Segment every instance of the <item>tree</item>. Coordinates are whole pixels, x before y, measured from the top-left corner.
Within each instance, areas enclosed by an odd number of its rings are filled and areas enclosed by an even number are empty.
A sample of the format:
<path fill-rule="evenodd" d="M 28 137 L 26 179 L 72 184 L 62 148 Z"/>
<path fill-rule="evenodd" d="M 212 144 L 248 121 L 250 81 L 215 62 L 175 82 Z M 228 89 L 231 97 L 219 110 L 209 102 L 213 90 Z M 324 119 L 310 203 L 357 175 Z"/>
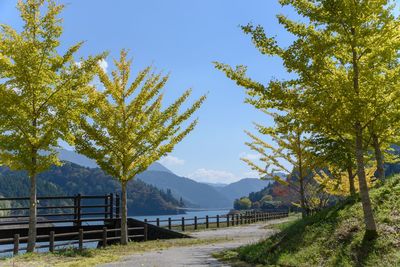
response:
<path fill-rule="evenodd" d="M 335 174 L 330 178 L 337 178 L 337 183 L 344 183 L 343 179 L 347 179 L 346 183 L 348 186 L 348 192 L 350 196 L 355 197 L 356 195 L 356 189 L 355 180 L 356 174 L 354 171 L 355 166 L 353 148 L 353 141 L 343 136 L 336 133 L 336 138 L 329 136 L 329 133 L 320 134 L 314 135 L 311 141 L 313 144 L 313 152 L 316 158 L 322 158 L 324 163 L 323 167 L 326 168 Z"/>
<path fill-rule="evenodd" d="M 60 139 L 72 141 L 73 137 L 70 131 L 71 122 L 78 119 L 82 111 L 83 95 L 90 93 L 91 89 L 87 84 L 93 79 L 94 69 L 101 57 L 91 57 L 87 60 L 81 59 L 78 65 L 73 57 L 83 43 L 78 43 L 67 50 L 65 54 L 59 55 L 58 50 L 60 43 L 59 39 L 62 33 L 61 21 L 58 17 L 63 7 L 50 0 L 28 0 L 25 2 L 19 1 L 18 8 L 25 27 L 20 33 L 6 25 L 1 25 L 0 42 L 0 79 L 2 84 L 0 88 L 0 161 L 13 169 L 25 170 L 29 173 L 30 183 L 29 233 L 27 251 L 34 252 L 36 237 L 37 196 L 36 189 L 36 180 L 37 174 L 47 169 L 54 164 L 59 166 L 56 149 Z M 42 13 L 46 6 L 46 13 Z"/>
<path fill-rule="evenodd" d="M 249 198 L 245 197 L 241 197 L 243 198 L 237 199 L 234 202 L 234 209 L 239 210 L 247 210 L 251 208 L 252 204 L 252 203 Z"/>
<path fill-rule="evenodd" d="M 245 143 L 250 149 L 262 155 L 260 159 L 262 166 L 248 159 L 244 158 L 242 160 L 246 162 L 252 169 L 258 171 L 263 178 L 267 179 L 272 179 L 282 184 L 286 185 L 299 194 L 300 204 L 304 218 L 309 212 L 311 207 L 307 200 L 307 189 L 312 181 L 310 174 L 312 177 L 312 170 L 320 165 L 312 153 L 310 153 L 310 142 L 301 124 L 294 119 L 293 113 L 287 113 L 287 115 L 279 115 L 276 113 L 269 113 L 273 116 L 275 123 L 275 127 L 266 127 L 256 124 L 257 129 L 260 134 L 269 136 L 273 141 L 269 144 L 248 131 L 247 134 L 253 141 Z M 278 175 L 279 172 L 288 174 L 286 179 Z M 287 167 L 287 162 L 291 167 Z"/>
<path fill-rule="evenodd" d="M 173 150 L 174 146 L 196 127 L 197 120 L 195 120 L 186 127 L 182 126 L 201 105 L 205 99 L 204 95 L 180 115 L 180 108 L 190 95 L 192 91 L 188 90 L 172 104 L 163 110 L 162 105 L 163 95 L 161 91 L 168 79 L 168 75 L 164 77 L 159 74 L 152 74 L 150 66 L 140 72 L 130 85 L 128 85 L 130 74 L 131 61 L 126 58 L 127 52 L 122 49 L 119 61 L 114 61 L 116 68 L 112 73 L 112 79 L 100 68 L 98 68 L 98 75 L 105 89 L 97 94 L 92 96 L 90 100 L 91 104 L 90 108 L 93 112 L 88 116 L 82 116 L 81 121 L 76 133 L 76 150 L 80 153 L 94 159 L 102 170 L 120 181 L 122 190 L 121 244 L 127 244 L 128 240 L 127 223 L 127 213 L 126 190 L 127 182 L 133 179 L 138 174 L 146 170 L 149 165 Z"/>
<path fill-rule="evenodd" d="M 306 124 L 312 123 L 319 128 L 326 130 L 333 124 L 333 131 L 337 130 L 341 134 L 348 134 L 354 142 L 353 153 L 356 162 L 358 178 L 367 236 L 375 237 L 377 233 L 366 179 L 364 157 L 369 149 L 364 142 L 367 138 L 366 128 L 377 123 L 379 131 L 393 127 L 392 123 L 383 123 L 383 118 L 399 111 L 398 64 L 400 41 L 399 37 L 400 30 L 398 18 L 394 18 L 392 1 L 382 0 L 375 1 L 361 0 L 354 1 L 292 0 L 280 0 L 281 5 L 290 5 L 302 16 L 306 18 L 304 22 L 296 22 L 282 15 L 278 15 L 279 22 L 296 38 L 288 47 L 279 46 L 275 38 L 268 37 L 262 26 L 247 25 L 242 28 L 245 33 L 251 35 L 254 45 L 264 54 L 281 58 L 286 69 L 294 74 L 294 78 L 283 81 L 271 81 L 268 86 L 264 86 L 246 77 L 245 68 L 241 66 L 237 70 L 221 64 L 216 66 L 224 71 L 228 76 L 247 89 L 249 94 L 276 105 L 281 104 L 285 99 L 285 93 L 288 88 L 301 91 L 308 105 L 303 106 L 302 121 Z M 328 114 L 329 120 L 318 119 Z"/>
<path fill-rule="evenodd" d="M 328 168 L 324 170 L 316 171 L 314 177 L 314 178 L 322 187 L 325 192 L 331 195 L 342 196 L 346 196 L 351 195 L 351 190 L 356 190 L 354 191 L 359 192 L 359 187 L 357 183 L 355 183 L 356 187 L 352 189 L 349 181 L 347 172 L 343 172 L 339 169 L 335 169 L 335 167 L 331 167 L 333 168 Z M 372 187 L 375 179 L 374 174 L 377 169 L 375 165 L 366 169 L 366 175 L 368 187 Z M 358 181 L 358 177 L 357 176 L 353 177 L 356 182 Z"/>

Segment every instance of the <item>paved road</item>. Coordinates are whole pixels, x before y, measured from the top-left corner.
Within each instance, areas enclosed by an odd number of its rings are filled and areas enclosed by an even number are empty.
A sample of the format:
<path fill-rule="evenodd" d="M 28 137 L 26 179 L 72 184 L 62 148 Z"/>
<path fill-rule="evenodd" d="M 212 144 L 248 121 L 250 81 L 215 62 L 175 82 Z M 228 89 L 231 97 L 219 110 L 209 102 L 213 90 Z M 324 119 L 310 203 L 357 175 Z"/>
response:
<path fill-rule="evenodd" d="M 284 219 L 267 222 L 268 223 L 260 223 L 236 227 L 232 227 L 215 230 L 202 231 L 191 234 L 193 237 L 205 239 L 223 237 L 229 237 L 229 241 L 214 244 L 196 245 L 185 247 L 178 247 L 132 255 L 124 258 L 118 262 L 101 265 L 101 267 L 123 267 L 134 266 L 157 267 L 172 267 L 189 266 L 193 267 L 202 266 L 229 266 L 224 264 L 223 264 L 211 256 L 212 253 L 223 250 L 237 247 L 264 239 L 270 236 L 274 233 L 274 230 L 263 228 L 268 224 L 286 220 L 288 219 Z"/>

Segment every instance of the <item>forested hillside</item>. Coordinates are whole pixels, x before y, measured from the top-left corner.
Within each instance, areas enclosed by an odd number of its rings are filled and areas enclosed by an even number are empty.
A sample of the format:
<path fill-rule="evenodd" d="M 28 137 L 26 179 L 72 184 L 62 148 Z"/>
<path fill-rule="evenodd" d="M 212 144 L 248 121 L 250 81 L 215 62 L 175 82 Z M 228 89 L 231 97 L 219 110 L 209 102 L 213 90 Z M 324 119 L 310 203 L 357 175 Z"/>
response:
<path fill-rule="evenodd" d="M 61 195 L 74 195 L 80 193 L 84 195 L 98 195 L 119 192 L 120 188 L 117 181 L 97 168 L 86 168 L 66 161 L 61 167 L 54 167 L 38 176 L 38 196 Z M 169 190 L 162 191 L 139 180 L 133 180 L 128 183 L 128 207 L 130 215 L 155 214 L 172 214 L 178 212 L 179 201 L 174 198 Z M 0 167 L 0 194 L 7 197 L 21 197 L 29 195 L 29 181 L 26 173 L 19 171 L 12 171 L 5 167 Z"/>

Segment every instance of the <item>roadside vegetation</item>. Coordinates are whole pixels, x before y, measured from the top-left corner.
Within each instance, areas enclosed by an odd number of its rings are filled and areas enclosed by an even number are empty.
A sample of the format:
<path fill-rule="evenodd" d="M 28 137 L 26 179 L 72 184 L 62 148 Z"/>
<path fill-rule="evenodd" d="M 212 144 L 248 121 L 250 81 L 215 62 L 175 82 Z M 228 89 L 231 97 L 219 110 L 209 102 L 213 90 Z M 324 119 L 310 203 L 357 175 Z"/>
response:
<path fill-rule="evenodd" d="M 229 261 L 235 266 L 235 262 L 239 267 L 240 262 L 248 263 L 252 266 L 257 264 L 271 266 L 394 266 L 398 266 L 400 261 L 400 174 L 388 179 L 383 186 L 371 190 L 371 198 L 377 223 L 378 238 L 369 241 L 364 235 L 363 216 L 361 201 L 350 198 L 343 202 L 312 216 L 272 226 L 283 230 L 279 233 L 259 243 L 245 246 L 236 249 L 223 252 L 215 255 L 219 259 Z"/>

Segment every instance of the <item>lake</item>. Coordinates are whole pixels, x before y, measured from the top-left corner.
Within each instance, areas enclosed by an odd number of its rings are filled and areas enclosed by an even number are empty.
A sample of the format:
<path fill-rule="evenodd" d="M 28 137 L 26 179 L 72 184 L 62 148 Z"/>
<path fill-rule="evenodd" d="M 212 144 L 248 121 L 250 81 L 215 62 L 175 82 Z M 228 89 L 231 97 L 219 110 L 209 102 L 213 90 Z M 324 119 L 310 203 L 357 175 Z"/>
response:
<path fill-rule="evenodd" d="M 209 217 L 214 217 L 218 215 L 223 216 L 221 215 L 225 215 L 230 212 L 229 208 L 224 210 L 212 210 L 192 211 L 188 211 L 187 210 L 185 214 L 169 215 L 155 215 L 133 216 L 129 216 L 132 218 L 143 221 L 146 219 L 149 221 L 155 221 L 158 217 L 161 221 L 164 220 L 168 220 L 168 218 L 171 218 L 171 220 L 179 220 L 183 217 L 185 217 L 185 219 L 191 219 L 195 217 L 196 216 L 199 218 L 203 218 L 208 215 Z M 210 218 L 208 222 L 213 222 L 217 219 Z M 167 225 L 167 222 L 160 222 L 160 225 Z M 154 225 L 156 223 L 150 222 Z M 177 222 L 176 222 L 172 224 L 177 224 Z M 199 219 L 199 223 L 201 222 Z"/>

